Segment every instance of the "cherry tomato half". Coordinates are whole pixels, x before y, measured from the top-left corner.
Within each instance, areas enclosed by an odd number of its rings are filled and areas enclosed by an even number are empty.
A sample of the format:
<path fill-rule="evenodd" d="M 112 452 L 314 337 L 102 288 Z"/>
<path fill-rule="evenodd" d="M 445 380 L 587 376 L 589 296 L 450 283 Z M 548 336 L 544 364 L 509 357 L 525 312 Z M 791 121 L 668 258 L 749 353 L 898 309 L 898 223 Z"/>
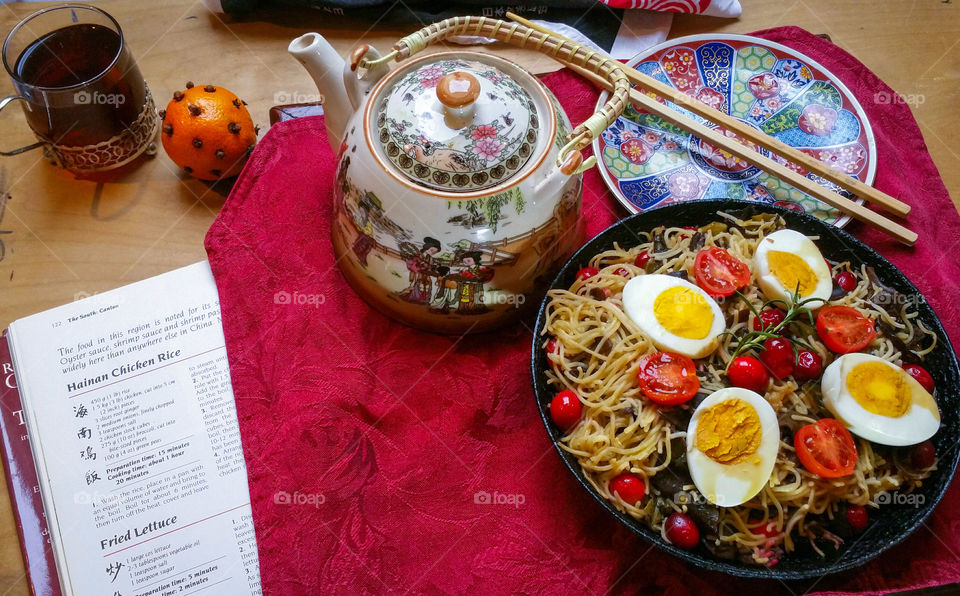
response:
<path fill-rule="evenodd" d="M 584 281 L 593 277 L 599 274 L 599 270 L 594 267 L 586 267 L 579 270 L 576 275 L 576 278 L 581 281 Z"/>
<path fill-rule="evenodd" d="M 903 369 L 921 384 L 927 392 L 932 394 L 935 388 L 935 384 L 933 379 L 929 372 L 921 366 L 916 364 L 904 364 Z"/>
<path fill-rule="evenodd" d="M 692 398 L 700 388 L 700 383 L 693 360 L 683 355 L 665 352 L 656 352 L 643 358 L 640 362 L 638 373 L 638 382 L 643 393 L 652 401 L 661 405 L 676 405 L 684 403 Z"/>
<path fill-rule="evenodd" d="M 609 484 L 609 489 L 610 493 L 619 495 L 622 500 L 631 505 L 635 505 L 642 500 L 646 492 L 646 487 L 641 477 L 631 473 L 622 473 L 611 480 Z"/>
<path fill-rule="evenodd" d="M 763 344 L 764 349 L 759 352 L 759 359 L 769 370 L 771 374 L 778 378 L 784 378 L 790 375 L 794 372 L 796 355 L 793 346 L 790 341 L 784 338 L 777 337 L 765 340 Z"/>
<path fill-rule="evenodd" d="M 641 251 L 636 257 L 634 263 L 637 267 L 644 268 L 650 259 L 650 255 L 648 251 Z"/>
<path fill-rule="evenodd" d="M 628 277 L 632 274 L 631 273 L 627 268 L 623 267 L 618 267 L 612 272 L 615 274 L 624 277 Z"/>
<path fill-rule="evenodd" d="M 675 512 L 669 516 L 665 522 L 665 534 L 668 541 L 682 549 L 689 550 L 695 547 L 699 542 L 699 530 L 695 522 L 688 516 L 682 513 Z"/>
<path fill-rule="evenodd" d="M 751 278 L 749 267 L 724 249 L 717 247 L 708 247 L 698 252 L 694 264 L 694 271 L 697 284 L 710 295 L 716 297 L 730 296 L 737 290 L 749 284 Z"/>
<path fill-rule="evenodd" d="M 581 404 L 576 394 L 573 391 L 565 390 L 558 393 L 551 402 L 550 407 L 550 412 L 551 418 L 557 426 L 563 429 L 567 429 L 572 427 L 580 420 L 582 409 Z"/>
<path fill-rule="evenodd" d="M 818 334 L 825 345 L 832 351 L 843 354 L 860 351 L 869 345 L 877 336 L 873 320 L 868 318 L 854 308 L 847 306 L 832 305 L 823 307 L 817 314 L 816 326 Z"/>
<path fill-rule="evenodd" d="M 753 357 L 747 356 L 740 356 L 733 359 L 727 370 L 728 376 L 731 382 L 734 386 L 748 389 L 761 394 L 764 393 L 770 378 L 767 370 L 759 360 Z"/>
<path fill-rule="evenodd" d="M 551 366 L 555 370 L 559 367 L 559 363 L 554 361 L 550 359 L 550 354 L 556 354 L 559 358 L 560 350 L 559 344 L 556 338 L 552 338 L 546 343 L 545 350 L 547 355 L 547 359 Z"/>
<path fill-rule="evenodd" d="M 827 418 L 818 420 L 816 424 L 805 425 L 795 433 L 794 446 L 799 460 L 807 470 L 824 478 L 837 478 L 850 475 L 854 472 L 859 457 L 852 434 L 836 420 Z"/>
<path fill-rule="evenodd" d="M 559 354 L 559 348 L 558 343 L 556 338 L 551 338 L 547 343 L 545 347 L 547 354 L 552 354 L 554 353 Z"/>
<path fill-rule="evenodd" d="M 749 520 L 751 533 L 758 535 L 766 536 L 768 538 L 777 538 L 782 532 L 777 527 L 777 522 L 772 520 L 762 524 L 762 519 L 756 519 L 752 517 Z"/>

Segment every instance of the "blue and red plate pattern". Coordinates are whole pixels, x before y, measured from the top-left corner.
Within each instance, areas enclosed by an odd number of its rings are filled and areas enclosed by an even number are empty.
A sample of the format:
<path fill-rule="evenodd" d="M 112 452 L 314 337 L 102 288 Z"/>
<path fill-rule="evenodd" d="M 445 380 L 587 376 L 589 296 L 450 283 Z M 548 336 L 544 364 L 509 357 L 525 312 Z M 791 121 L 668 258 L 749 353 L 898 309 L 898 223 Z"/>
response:
<path fill-rule="evenodd" d="M 670 40 L 635 57 L 628 65 L 732 116 L 870 185 L 874 179 L 876 150 L 872 130 L 858 102 L 840 81 L 812 60 L 783 45 L 744 35 L 700 35 Z M 753 200 L 804 211 L 834 225 L 843 226 L 849 218 L 838 211 L 757 168 L 648 113 L 629 106 L 622 116 L 593 143 L 603 177 L 617 198 L 633 213 L 661 205 L 699 199 L 728 198 Z M 773 154 L 775 160 L 849 198 L 851 193 Z M 736 139 L 735 135 L 668 101 L 669 106 Z M 598 106 L 606 100 L 606 92 L 600 98 Z"/>

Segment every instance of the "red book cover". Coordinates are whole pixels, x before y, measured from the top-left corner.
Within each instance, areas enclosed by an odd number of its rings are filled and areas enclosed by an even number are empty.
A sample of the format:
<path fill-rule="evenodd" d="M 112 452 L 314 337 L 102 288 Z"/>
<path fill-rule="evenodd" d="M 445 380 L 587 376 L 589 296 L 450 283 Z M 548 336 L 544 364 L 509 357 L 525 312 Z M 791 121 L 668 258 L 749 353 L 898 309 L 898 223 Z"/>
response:
<path fill-rule="evenodd" d="M 15 379 L 5 331 L 0 336 L 0 435 L 3 459 L 7 474 L 7 483 L 31 590 L 37 596 L 62 596 L 37 479 L 37 475 L 23 417 L 21 402 Z"/>

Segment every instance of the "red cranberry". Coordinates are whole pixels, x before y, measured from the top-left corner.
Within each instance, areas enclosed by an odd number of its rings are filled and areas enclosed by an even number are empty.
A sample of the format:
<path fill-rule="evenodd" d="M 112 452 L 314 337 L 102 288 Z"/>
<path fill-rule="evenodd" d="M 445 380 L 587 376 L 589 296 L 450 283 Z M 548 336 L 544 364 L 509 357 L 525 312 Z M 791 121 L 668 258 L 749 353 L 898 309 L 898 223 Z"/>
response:
<path fill-rule="evenodd" d="M 803 349 L 798 352 L 797 358 L 797 362 L 794 368 L 793 375 L 797 381 L 804 381 L 819 378 L 823 372 L 823 360 L 818 354 L 809 350 Z"/>
<path fill-rule="evenodd" d="M 665 534 L 668 541 L 682 549 L 689 550 L 695 547 L 699 542 L 699 531 L 697 526 L 693 520 L 688 516 L 682 513 L 675 512 L 668 517 L 665 523 Z"/>

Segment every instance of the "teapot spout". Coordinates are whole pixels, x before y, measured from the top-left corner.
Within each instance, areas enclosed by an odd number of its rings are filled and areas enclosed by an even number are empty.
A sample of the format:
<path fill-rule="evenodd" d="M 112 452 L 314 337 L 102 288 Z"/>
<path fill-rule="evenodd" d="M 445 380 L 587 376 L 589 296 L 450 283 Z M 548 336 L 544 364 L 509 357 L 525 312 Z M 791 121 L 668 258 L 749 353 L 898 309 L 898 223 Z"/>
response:
<path fill-rule="evenodd" d="M 357 107 L 349 97 L 344 75 L 346 65 L 344 60 L 329 43 L 319 33 L 308 33 L 291 41 L 287 50 L 301 63 L 311 76 L 319 91 L 324 97 L 323 105 L 329 142 L 335 151 L 339 148 L 349 120 Z"/>

